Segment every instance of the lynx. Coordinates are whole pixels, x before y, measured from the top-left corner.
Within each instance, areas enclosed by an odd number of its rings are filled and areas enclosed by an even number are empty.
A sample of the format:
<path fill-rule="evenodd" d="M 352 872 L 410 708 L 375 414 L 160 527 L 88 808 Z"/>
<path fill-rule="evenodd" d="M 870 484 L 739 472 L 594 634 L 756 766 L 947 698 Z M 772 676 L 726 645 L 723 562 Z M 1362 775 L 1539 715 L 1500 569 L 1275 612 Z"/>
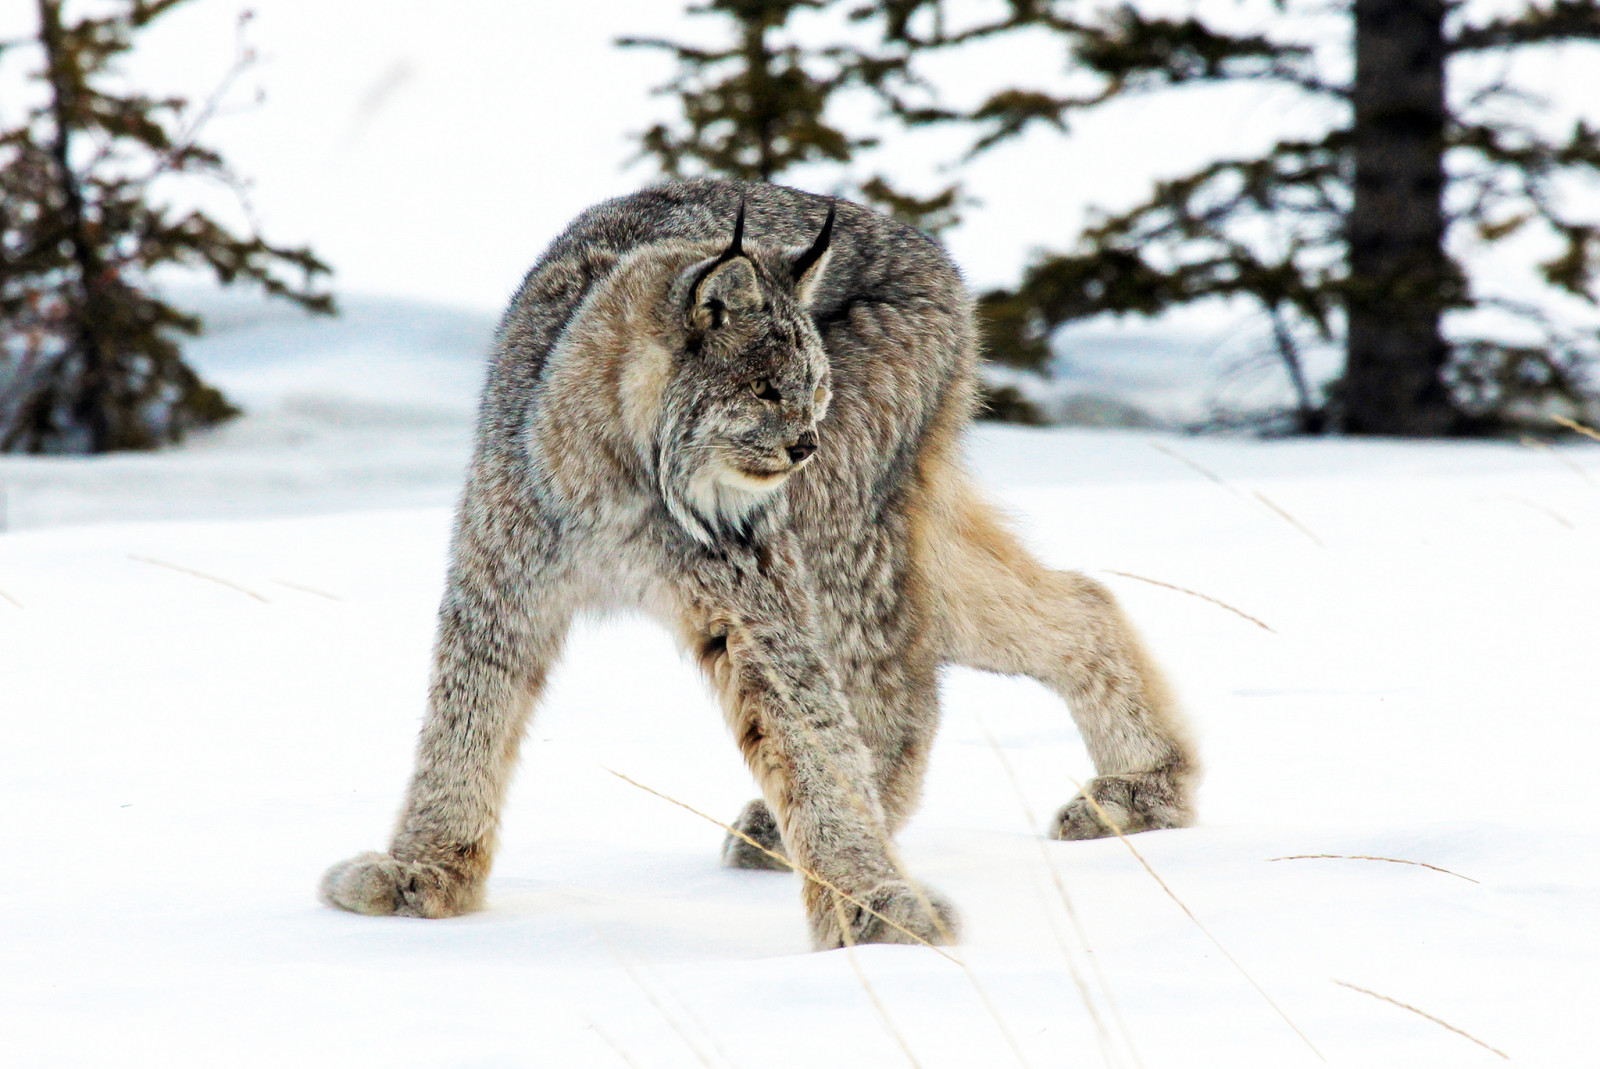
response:
<path fill-rule="evenodd" d="M 476 447 L 456 524 L 415 771 L 387 854 L 366 853 L 331 868 L 320 886 L 324 902 L 362 914 L 449 917 L 480 905 L 504 800 L 525 725 L 576 611 L 639 609 L 666 624 L 700 662 L 762 794 L 739 815 L 722 853 L 730 867 L 799 869 L 813 945 L 955 939 L 955 910 L 898 868 L 890 840 L 915 808 L 939 714 L 938 669 L 946 662 L 1036 678 L 1065 699 L 1098 773 L 1056 816 L 1049 834 L 1069 840 L 1192 824 L 1197 759 L 1167 687 L 1108 591 L 1084 575 L 1049 570 L 1033 559 L 968 481 L 959 446 L 975 407 L 977 351 L 972 302 L 946 253 L 925 234 L 850 203 L 770 185 L 708 180 L 667 184 L 598 205 L 576 218 L 529 273 L 502 320 L 482 401 Z"/>

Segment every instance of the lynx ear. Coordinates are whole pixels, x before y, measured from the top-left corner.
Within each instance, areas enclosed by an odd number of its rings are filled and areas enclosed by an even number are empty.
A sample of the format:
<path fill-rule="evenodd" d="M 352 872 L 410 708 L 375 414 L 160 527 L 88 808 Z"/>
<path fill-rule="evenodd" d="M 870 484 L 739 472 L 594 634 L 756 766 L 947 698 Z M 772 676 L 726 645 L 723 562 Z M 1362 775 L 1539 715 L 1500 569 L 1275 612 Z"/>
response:
<path fill-rule="evenodd" d="M 760 306 L 762 297 L 754 269 L 742 247 L 745 217 L 745 204 L 741 201 L 731 242 L 717 257 L 693 266 L 688 270 L 694 279 L 688 289 L 688 318 L 692 328 L 703 331 L 720 328 L 726 321 L 728 314 L 748 311 Z"/>
<path fill-rule="evenodd" d="M 802 306 L 809 306 L 830 259 L 831 239 L 836 216 L 837 204 L 830 201 L 828 213 L 821 230 L 811 247 L 795 256 L 791 263 L 791 270 L 797 296 Z"/>

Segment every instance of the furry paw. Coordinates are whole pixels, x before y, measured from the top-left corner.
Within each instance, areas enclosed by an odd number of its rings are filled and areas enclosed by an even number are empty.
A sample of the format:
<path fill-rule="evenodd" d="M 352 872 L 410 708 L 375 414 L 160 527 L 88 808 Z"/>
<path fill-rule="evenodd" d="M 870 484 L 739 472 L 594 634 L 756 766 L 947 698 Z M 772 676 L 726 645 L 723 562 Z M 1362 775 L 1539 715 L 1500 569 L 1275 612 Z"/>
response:
<path fill-rule="evenodd" d="M 1081 792 L 1056 813 L 1049 832 L 1051 839 L 1082 840 L 1163 828 L 1186 827 L 1194 823 L 1192 808 L 1184 792 L 1168 773 L 1135 773 L 1098 777 L 1089 781 Z"/>
<path fill-rule="evenodd" d="M 436 918 L 455 916 L 477 907 L 481 896 L 481 883 L 470 880 L 437 864 L 399 860 L 387 854 L 368 852 L 337 864 L 324 873 L 318 896 L 329 906 L 367 915 Z"/>
<path fill-rule="evenodd" d="M 765 802 L 758 799 L 747 804 L 731 826 L 748 836 L 765 849 L 780 855 L 786 854 L 776 822 Z M 722 850 L 722 864 L 730 868 L 781 871 L 790 871 L 790 865 L 738 836 L 729 833 L 725 838 Z"/>
<path fill-rule="evenodd" d="M 840 899 L 829 893 L 823 896 L 828 907 L 812 922 L 813 945 L 818 949 L 833 949 L 849 944 L 873 943 L 942 945 L 957 942 L 961 923 L 954 907 L 939 895 L 905 880 L 891 880 L 854 895 L 858 903 Z"/>

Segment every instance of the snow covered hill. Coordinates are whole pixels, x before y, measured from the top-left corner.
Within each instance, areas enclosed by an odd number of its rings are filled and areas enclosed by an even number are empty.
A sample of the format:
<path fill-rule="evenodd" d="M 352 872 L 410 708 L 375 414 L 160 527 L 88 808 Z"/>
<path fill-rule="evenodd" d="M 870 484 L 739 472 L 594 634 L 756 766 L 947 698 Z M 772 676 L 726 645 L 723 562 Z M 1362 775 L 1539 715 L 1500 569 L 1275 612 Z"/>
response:
<path fill-rule="evenodd" d="M 909 866 L 961 906 L 969 933 L 953 961 L 916 947 L 808 954 L 795 879 L 718 868 L 719 828 L 612 775 L 621 774 L 723 820 L 753 791 L 705 689 L 663 634 L 633 619 L 582 624 L 528 739 L 485 912 L 446 922 L 365 919 L 319 907 L 313 887 L 326 864 L 384 842 L 411 760 L 450 518 L 491 319 L 398 303 L 358 302 L 344 323 L 314 326 L 222 308 L 196 358 L 253 414 L 181 451 L 93 460 L 0 458 L 12 529 L 0 537 L 0 795 L 12 867 L 0 890 L 0 1063 L 22 1066 L 990 1066 L 1293 1066 L 1407 1066 L 1499 1064 L 1488 1044 L 1526 1065 L 1580 1066 L 1600 1042 L 1600 835 L 1593 826 L 1600 587 L 1600 446 L 1204 440 L 1147 432 L 977 430 L 971 461 L 1045 559 L 1098 574 L 1122 596 L 1193 712 L 1209 768 L 1199 828 L 1089 844 L 1044 842 L 1042 823 L 1091 770 L 1063 708 L 1034 683 L 952 670 L 925 803 L 901 844 Z"/>

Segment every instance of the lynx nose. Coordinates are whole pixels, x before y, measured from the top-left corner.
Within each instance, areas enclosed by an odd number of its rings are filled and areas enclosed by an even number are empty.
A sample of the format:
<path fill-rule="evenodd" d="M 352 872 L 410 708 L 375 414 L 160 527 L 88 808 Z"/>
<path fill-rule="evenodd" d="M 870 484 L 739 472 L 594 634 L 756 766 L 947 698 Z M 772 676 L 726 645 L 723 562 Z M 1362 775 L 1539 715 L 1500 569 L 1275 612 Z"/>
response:
<path fill-rule="evenodd" d="M 795 443 L 787 447 L 787 453 L 792 463 L 798 464 L 805 460 L 816 452 L 818 448 L 817 436 L 812 432 L 807 432 L 800 435 Z"/>

